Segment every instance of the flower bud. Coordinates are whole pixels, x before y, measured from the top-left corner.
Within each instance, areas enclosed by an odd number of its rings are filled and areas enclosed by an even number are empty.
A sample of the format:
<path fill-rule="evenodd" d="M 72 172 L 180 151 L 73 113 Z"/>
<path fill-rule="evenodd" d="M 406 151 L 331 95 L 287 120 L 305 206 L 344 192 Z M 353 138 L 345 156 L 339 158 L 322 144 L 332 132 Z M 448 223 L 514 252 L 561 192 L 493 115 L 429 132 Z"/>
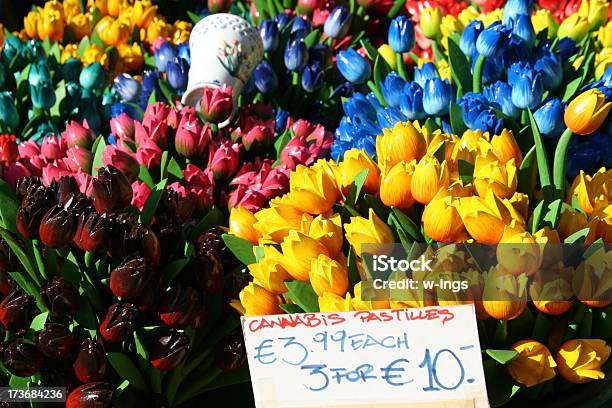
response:
<path fill-rule="evenodd" d="M 611 347 L 607 345 L 605 341 L 600 339 L 575 339 L 567 341 L 561 345 L 557 355 L 557 360 L 559 371 L 563 378 L 572 383 L 579 384 L 601 379 L 605 377 L 602 367 L 610 357 L 611 351 Z"/>
<path fill-rule="evenodd" d="M 66 140 L 62 139 L 58 139 L 55 135 L 51 135 L 44 138 L 41 148 L 41 153 L 46 159 L 50 160 L 55 160 L 60 159 L 64 157 L 67 149 Z"/>
<path fill-rule="evenodd" d="M 168 326 L 174 328 L 182 328 L 191 324 L 198 311 L 200 300 L 198 293 L 193 288 L 185 286 L 175 286 L 166 291 L 158 311 L 160 319 Z"/>
<path fill-rule="evenodd" d="M 414 171 L 411 182 L 411 193 L 415 200 L 423 204 L 428 204 L 440 189 L 447 188 L 450 182 L 450 174 L 446 160 L 441 163 L 434 157 L 430 157 L 424 156 L 417 164 Z"/>
<path fill-rule="evenodd" d="M 375 213 L 373 209 L 369 209 L 368 219 L 361 217 L 351 217 L 350 223 L 344 225 L 347 240 L 352 246 L 357 256 L 361 256 L 363 248 L 362 247 L 363 244 L 380 244 L 378 251 L 374 245 L 369 249 L 376 253 L 384 254 L 387 249 L 383 249 L 385 245 L 394 243 L 395 239 L 391 230 Z"/>
<path fill-rule="evenodd" d="M 110 231 L 111 224 L 108 218 L 104 215 L 100 215 L 95 212 L 93 212 L 88 215 L 84 213 L 79 216 L 77 222 L 77 227 L 75 236 L 73 240 L 76 245 L 82 250 L 88 252 L 101 252 L 106 246 Z"/>
<path fill-rule="evenodd" d="M 80 386 L 72 391 L 68 396 L 66 400 L 66 408 L 89 408 L 93 407 L 100 408 L 110 408 L 112 404 L 113 393 L 108 384 L 101 382 L 92 382 Z"/>
<path fill-rule="evenodd" d="M 33 299 L 18 288 L 4 298 L 0 304 L 0 321 L 6 330 L 15 331 L 20 330 L 25 328 L 29 322 L 33 305 Z"/>
<path fill-rule="evenodd" d="M 130 204 L 133 192 L 128 179 L 113 166 L 107 166 L 100 169 L 98 177 L 93 180 L 92 198 L 95 209 L 100 213 L 104 213 L 124 208 Z"/>
<path fill-rule="evenodd" d="M 108 375 L 110 367 L 104 350 L 101 344 L 91 339 L 86 339 L 82 344 L 79 352 L 73 365 L 74 372 L 78 380 L 84 383 L 98 381 L 103 381 Z"/>
<path fill-rule="evenodd" d="M 232 114 L 233 109 L 232 88 L 225 85 L 220 86 L 222 87 L 213 90 L 209 88 L 204 88 L 203 95 L 199 103 L 199 109 L 206 121 L 213 123 L 220 123 L 228 119 Z"/>
<path fill-rule="evenodd" d="M 65 139 L 68 148 L 79 147 L 89 149 L 92 145 L 95 138 L 95 134 L 89 128 L 86 121 L 84 126 L 77 122 L 71 120 L 66 126 L 66 130 L 62 134 L 62 138 Z"/>
<path fill-rule="evenodd" d="M 589 89 L 579 95 L 570 102 L 565 111 L 564 117 L 566 126 L 572 130 L 575 134 L 586 135 L 595 132 L 603 123 L 607 117 L 612 107 L 612 102 L 608 102 L 605 94 L 597 89 Z"/>
<path fill-rule="evenodd" d="M 112 134 L 114 135 L 116 139 L 121 139 L 134 140 L 135 135 L 135 131 L 134 120 L 130 116 L 125 113 L 123 113 L 111 119 L 110 124 Z"/>
<path fill-rule="evenodd" d="M 147 268 L 146 262 L 144 258 L 127 259 L 110 273 L 110 287 L 114 295 L 122 299 L 132 299 L 138 297 L 146 287 L 151 277 L 151 272 Z"/>
<path fill-rule="evenodd" d="M 42 218 L 53 205 L 55 201 L 51 190 L 44 187 L 40 187 L 32 191 L 22 200 L 22 204 L 16 215 L 16 226 L 23 237 L 35 239 L 39 237 L 39 230 Z"/>
<path fill-rule="evenodd" d="M 103 156 L 103 164 L 106 166 L 113 166 L 127 177 L 128 180 L 132 181 L 136 179 L 139 173 L 139 165 L 133 155 L 124 150 L 122 150 L 113 145 L 111 145 L 106 147 Z"/>
<path fill-rule="evenodd" d="M 16 339 L 7 345 L 2 352 L 2 362 L 5 368 L 11 373 L 19 377 L 29 377 L 39 372 L 42 367 L 44 360 L 44 356 L 35 345 L 25 341 L 24 339 Z"/>
<path fill-rule="evenodd" d="M 151 365 L 155 368 L 161 371 L 172 371 L 184 362 L 189 352 L 190 346 L 189 338 L 181 331 L 173 331 L 169 334 L 159 338 L 148 348 Z"/>
<path fill-rule="evenodd" d="M 341 177 L 340 183 L 344 191 L 347 191 L 349 186 L 355 181 L 355 177 L 366 168 L 368 172 L 363 188 L 366 193 L 375 194 L 378 192 L 380 184 L 380 171 L 378 167 L 374 162 L 367 154 L 364 150 L 354 148 L 345 152 L 342 162 L 340 162 L 339 166 Z"/>
<path fill-rule="evenodd" d="M 349 283 L 348 278 L 348 272 L 345 265 L 322 254 L 311 260 L 311 270 L 309 274 L 309 279 L 314 291 L 318 296 L 322 296 L 326 292 L 334 293 L 340 296 L 346 295 Z"/>
<path fill-rule="evenodd" d="M 234 372 L 240 369 L 247 362 L 247 355 L 243 337 L 241 331 L 235 331 L 221 341 L 216 351 L 215 359 L 215 363 L 218 368 L 226 374 Z"/>
<path fill-rule="evenodd" d="M 55 323 L 46 323 L 44 327 L 37 335 L 37 343 L 39 348 L 44 355 L 50 358 L 57 359 L 63 359 L 71 350 L 74 343 L 74 338 L 72 333 L 66 325 Z"/>
<path fill-rule="evenodd" d="M 279 306 L 280 302 L 278 297 L 271 292 L 260 286 L 252 282 L 240 292 L 239 297 L 243 314 L 246 316 L 258 316 L 282 313 L 282 312 Z"/>
<path fill-rule="evenodd" d="M 534 340 L 523 340 L 514 344 L 511 349 L 519 353 L 516 357 L 507 363 L 507 369 L 509 373 L 516 381 L 529 387 L 545 382 L 555 377 L 555 371 L 554 369 L 557 365 L 550 352 L 544 345 Z"/>
<path fill-rule="evenodd" d="M 387 165 L 383 166 L 383 172 L 380 187 L 380 199 L 386 206 L 402 209 L 406 209 L 410 207 L 414 204 L 414 199 L 410 191 L 411 182 L 416 164 L 416 160 L 412 160 L 410 163 L 402 161 L 394 165 Z"/>
<path fill-rule="evenodd" d="M 424 36 L 430 39 L 434 39 L 438 38 L 441 34 L 440 27 L 442 20 L 442 13 L 439 7 L 429 7 L 421 11 L 420 24 L 422 31 Z"/>
<path fill-rule="evenodd" d="M 72 240 L 75 234 L 77 225 L 74 213 L 72 211 L 66 210 L 61 206 L 57 205 L 48 210 L 43 217 L 40 224 L 39 235 L 42 243 L 52 248 L 59 248 L 67 246 Z"/>
<path fill-rule="evenodd" d="M 219 146 L 213 149 L 212 145 L 210 150 L 209 167 L 215 179 L 215 180 L 226 179 L 230 178 L 237 170 L 239 163 L 240 144 L 236 143 L 232 143 L 226 140 Z"/>
<path fill-rule="evenodd" d="M 131 334 L 135 319 L 136 319 L 138 311 L 133 304 L 125 303 L 117 303 L 110 306 L 104 319 L 101 323 L 99 329 L 101 336 L 107 341 L 115 343 L 119 343 L 128 339 Z"/>
<path fill-rule="evenodd" d="M 43 283 L 40 289 L 40 292 L 43 302 L 51 314 L 60 316 L 73 314 L 80 308 L 80 298 L 78 293 L 76 290 L 68 281 L 61 277 L 55 276 L 51 281 L 47 281 Z"/>
<path fill-rule="evenodd" d="M 175 147 L 178 153 L 190 159 L 198 159 L 203 155 L 211 138 L 211 131 L 207 123 L 203 129 L 200 125 L 199 120 L 192 112 L 187 114 L 183 115 L 176 132 L 175 141 Z"/>
<path fill-rule="evenodd" d="M 232 208 L 230 212 L 229 223 L 229 234 L 242 238 L 255 244 L 257 244 L 260 235 L 253 225 L 258 221 L 253 214 L 253 213 L 241 205 Z"/>

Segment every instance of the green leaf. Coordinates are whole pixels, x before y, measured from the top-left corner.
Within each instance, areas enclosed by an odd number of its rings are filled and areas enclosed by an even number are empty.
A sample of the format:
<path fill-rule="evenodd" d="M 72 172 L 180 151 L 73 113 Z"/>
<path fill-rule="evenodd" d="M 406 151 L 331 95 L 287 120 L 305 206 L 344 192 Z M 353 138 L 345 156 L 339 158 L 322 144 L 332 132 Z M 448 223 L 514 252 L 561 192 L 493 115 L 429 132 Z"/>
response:
<path fill-rule="evenodd" d="M 91 43 L 89 37 L 85 36 L 81 41 L 78 48 L 78 53 L 80 57 L 83 57 L 86 49 L 88 48 Z"/>
<path fill-rule="evenodd" d="M 535 189 L 537 173 L 536 156 L 536 151 L 535 146 L 532 146 L 525 156 L 523 160 L 519 169 L 518 180 L 518 191 L 529 195 L 531 198 Z"/>
<path fill-rule="evenodd" d="M 461 107 L 456 103 L 451 101 L 450 106 L 450 112 L 449 110 L 451 125 L 454 134 L 461 136 L 468 129 L 463 120 L 462 111 Z"/>
<path fill-rule="evenodd" d="M 590 229 L 591 228 L 587 227 L 576 232 L 564 239 L 563 243 L 568 244 L 575 244 L 582 243 L 585 241 Z"/>
<path fill-rule="evenodd" d="M 168 174 L 169 174 L 175 177 L 180 180 L 184 178 L 183 170 L 175 159 L 176 158 L 172 157 L 169 162 L 167 170 Z"/>
<path fill-rule="evenodd" d="M 184 268 L 189 262 L 189 259 L 185 258 L 181 258 L 183 259 L 178 259 L 173 261 L 164 267 L 162 274 L 164 283 L 168 283 L 172 281 Z"/>
<path fill-rule="evenodd" d="M 194 25 L 198 23 L 203 17 L 202 17 L 197 14 L 193 12 L 188 10 L 187 13 L 187 15 L 191 21 Z"/>
<path fill-rule="evenodd" d="M 164 179 L 157 184 L 151 191 L 143 207 L 142 211 L 140 215 L 140 223 L 149 225 L 155 213 L 160 200 L 165 188 L 168 179 Z"/>
<path fill-rule="evenodd" d="M 17 233 L 16 222 L 16 216 L 19 206 L 19 202 L 12 187 L 3 180 L 0 180 L 0 217 L 2 220 L 3 227 L 12 232 Z"/>
<path fill-rule="evenodd" d="M 571 81 L 566 87 L 562 98 L 562 102 L 566 102 L 570 100 L 576 93 L 581 85 L 582 79 L 583 78 L 579 77 Z"/>
<path fill-rule="evenodd" d="M 548 342 L 549 332 L 550 334 L 551 320 L 547 314 L 539 312 L 537 316 L 533 329 L 532 334 L 532 338 L 535 340 L 545 344 Z"/>
<path fill-rule="evenodd" d="M 80 305 L 79 309 L 75 312 L 73 316 L 75 320 L 82 326 L 87 329 L 93 330 L 97 330 L 98 326 L 97 318 L 93 309 L 91 305 L 89 297 L 83 292 L 80 296 Z"/>
<path fill-rule="evenodd" d="M 357 256 L 353 248 L 350 247 L 347 259 L 347 265 L 349 281 L 350 287 L 352 287 L 361 281 L 361 279 L 357 265 Z"/>
<path fill-rule="evenodd" d="M 118 352 L 108 352 L 106 355 L 110 363 L 118 374 L 122 378 L 130 382 L 129 384 L 142 391 L 148 392 L 149 388 L 143 376 L 134 363 L 125 354 Z"/>
<path fill-rule="evenodd" d="M 364 168 L 356 175 L 354 180 L 355 190 L 354 204 L 357 204 L 359 197 L 367 178 L 370 169 Z"/>
<path fill-rule="evenodd" d="M 448 43 L 449 64 L 451 69 L 452 78 L 454 83 L 460 86 L 464 94 L 472 91 L 472 82 L 471 65 L 455 41 L 449 38 Z"/>
<path fill-rule="evenodd" d="M 399 224 L 402 230 L 412 237 L 415 241 L 422 241 L 423 237 L 419 229 L 413 221 L 412 219 L 411 219 L 399 209 L 395 208 L 392 211 L 392 212 Z"/>
<path fill-rule="evenodd" d="M 106 148 L 106 144 L 103 136 L 99 136 L 96 141 L 95 149 L 94 152 L 94 156 L 92 164 L 92 176 L 97 176 L 99 168 L 103 167 L 103 155 Z"/>
<path fill-rule="evenodd" d="M 61 116 L 60 109 L 61 104 L 64 100 L 66 96 L 66 92 L 65 81 L 63 80 L 57 84 L 55 92 L 56 99 L 55 103 L 52 108 L 51 106 L 50 112 L 52 116 Z"/>
<path fill-rule="evenodd" d="M 155 183 L 150 173 L 147 168 L 144 164 L 141 164 L 140 167 L 138 178 L 143 182 L 150 188 L 154 188 L 155 184 Z"/>
<path fill-rule="evenodd" d="M 213 207 L 202 219 L 198 225 L 194 229 L 190 234 L 188 239 L 190 242 L 194 242 L 198 236 L 212 228 L 223 224 L 225 220 L 222 212 L 217 207 Z"/>
<path fill-rule="evenodd" d="M 550 173 L 546 151 L 546 150 L 536 123 L 532 113 L 530 109 L 527 110 L 534 141 L 534 144 L 536 148 L 536 157 L 538 169 L 540 179 L 540 183 L 543 189 L 551 185 Z"/>
<path fill-rule="evenodd" d="M 250 242 L 241 238 L 231 235 L 227 234 L 223 234 L 222 237 L 224 241 L 227 246 L 238 259 L 245 265 L 249 265 L 256 262 L 255 256 L 253 250 L 254 245 Z"/>
<path fill-rule="evenodd" d="M 500 350 L 488 349 L 484 352 L 496 361 L 503 365 L 512 360 L 516 357 L 519 353 L 513 350 Z"/>
<path fill-rule="evenodd" d="M 165 149 L 162 154 L 161 160 L 160 163 L 160 179 L 164 179 L 167 178 L 167 171 L 169 152 Z"/>
<path fill-rule="evenodd" d="M 505 366 L 499 364 L 493 360 L 486 360 L 483 364 L 485 373 L 488 397 L 491 407 L 499 407 L 505 404 L 516 395 L 517 392 L 521 389 L 520 385 L 513 380 L 508 373 Z"/>
<path fill-rule="evenodd" d="M 540 225 L 542 218 L 545 201 L 543 200 L 539 202 L 539 203 L 535 208 L 531 216 L 529 223 L 530 228 L 532 235 L 540 229 L 539 225 Z"/>
<path fill-rule="evenodd" d="M 174 97 L 173 99 L 174 92 L 172 88 L 166 80 L 160 79 L 159 80 L 159 87 L 167 103 L 176 111 L 177 109 L 174 103 Z"/>
<path fill-rule="evenodd" d="M 40 299 L 39 291 L 37 290 L 36 285 L 33 284 L 30 279 L 29 279 L 20 272 L 9 272 L 9 276 L 16 282 L 18 286 L 24 290 L 27 294 L 34 297 L 38 297 L 42 303 L 42 299 Z M 45 310 L 44 308 L 40 310 Z"/>
<path fill-rule="evenodd" d="M 101 38 L 96 30 L 93 30 L 90 40 L 91 44 L 92 44 L 96 45 L 102 49 L 106 48 L 105 47 L 105 45 Z"/>
<path fill-rule="evenodd" d="M 310 48 L 313 45 L 318 42 L 320 31 L 321 30 L 317 29 L 311 32 L 304 38 L 304 42 L 306 46 L 306 47 Z"/>
<path fill-rule="evenodd" d="M 318 297 L 310 284 L 305 282 L 295 280 L 297 281 L 292 281 L 284 282 L 288 290 L 286 296 L 307 313 L 319 312 Z"/>
<path fill-rule="evenodd" d="M 276 141 L 275 140 L 274 146 L 276 153 L 277 161 L 280 161 L 281 154 L 283 150 L 290 140 L 294 137 L 294 132 L 290 129 L 286 129 Z"/>
<path fill-rule="evenodd" d="M 372 45 L 368 39 L 362 39 L 361 38 L 360 43 L 365 51 L 367 56 L 370 60 L 375 61 L 376 58 L 378 54 L 377 49 Z"/>
<path fill-rule="evenodd" d="M 0 228 L 0 234 L 4 239 L 11 249 L 15 254 L 19 260 L 21 264 L 29 275 L 33 282 L 40 286 L 41 282 L 40 278 L 33 265 L 30 260 L 34 258 L 31 254 L 27 254 L 23 248 L 8 230 Z"/>
<path fill-rule="evenodd" d="M 458 162 L 458 166 L 459 176 L 462 181 L 465 185 L 473 182 L 474 165 L 472 163 L 459 159 Z"/>
<path fill-rule="evenodd" d="M 552 229 L 556 229 L 561 211 L 563 203 L 561 199 L 557 199 L 548 205 L 548 210 L 544 216 L 543 221 Z"/>
<path fill-rule="evenodd" d="M 304 313 L 304 311 L 301 307 L 296 304 L 281 304 L 280 307 L 285 313 L 290 314 L 300 313 Z"/>
<path fill-rule="evenodd" d="M 373 77 L 375 86 L 379 88 L 381 82 L 383 82 L 385 78 L 388 74 L 390 72 L 390 68 L 382 56 L 377 55 L 374 66 Z"/>
<path fill-rule="evenodd" d="M 38 331 L 42 329 L 44 326 L 47 320 L 49 313 L 47 312 L 43 312 L 34 317 L 29 327 L 34 331 Z"/>
<path fill-rule="evenodd" d="M 140 370 L 144 371 L 149 365 L 149 355 L 147 350 L 144 344 L 138 331 L 134 331 L 133 334 L 134 339 L 134 343 L 136 347 L 136 352 L 140 369 Z"/>

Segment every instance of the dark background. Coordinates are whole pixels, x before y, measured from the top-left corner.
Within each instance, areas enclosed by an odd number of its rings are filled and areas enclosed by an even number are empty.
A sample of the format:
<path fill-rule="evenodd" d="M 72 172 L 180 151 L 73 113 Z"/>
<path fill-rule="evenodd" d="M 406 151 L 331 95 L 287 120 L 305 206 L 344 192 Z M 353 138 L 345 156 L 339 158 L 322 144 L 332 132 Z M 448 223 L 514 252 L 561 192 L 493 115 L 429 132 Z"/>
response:
<path fill-rule="evenodd" d="M 45 3 L 41 0 L 0 0 L 0 21 L 9 31 L 20 30 L 23 26 L 23 18 L 30 10 L 34 4 L 40 5 Z"/>

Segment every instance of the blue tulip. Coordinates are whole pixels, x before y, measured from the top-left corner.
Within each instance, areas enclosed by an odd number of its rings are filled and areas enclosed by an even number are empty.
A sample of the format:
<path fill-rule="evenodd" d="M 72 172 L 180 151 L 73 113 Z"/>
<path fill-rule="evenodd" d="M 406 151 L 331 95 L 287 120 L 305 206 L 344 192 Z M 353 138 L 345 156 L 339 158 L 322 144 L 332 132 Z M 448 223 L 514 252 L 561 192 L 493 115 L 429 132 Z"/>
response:
<path fill-rule="evenodd" d="M 77 58 L 68 58 L 62 66 L 62 76 L 66 82 L 74 82 L 78 81 L 79 76 L 82 69 L 82 65 L 81 61 Z"/>
<path fill-rule="evenodd" d="M 46 53 L 43 47 L 41 42 L 37 40 L 29 40 L 25 45 L 23 52 L 24 56 L 30 61 L 35 61 L 43 59 L 46 59 Z"/>
<path fill-rule="evenodd" d="M 388 43 L 393 50 L 398 53 L 409 52 L 415 47 L 415 34 L 413 24 L 409 17 L 403 15 L 395 18 L 391 21 L 388 33 Z"/>
<path fill-rule="evenodd" d="M 539 131 L 546 138 L 556 139 L 564 129 L 564 107 L 560 100 L 555 98 L 556 99 L 551 99 L 544 103 L 533 115 Z"/>
<path fill-rule="evenodd" d="M 554 90 L 558 88 L 563 81 L 563 67 L 561 62 L 557 56 L 551 50 L 546 50 L 539 53 L 539 55 L 534 65 L 534 69 L 542 74 L 544 88 L 548 90 Z"/>
<path fill-rule="evenodd" d="M 55 89 L 53 87 L 48 66 L 44 60 L 40 60 L 30 66 L 31 68 L 29 73 L 28 80 L 30 87 L 30 94 L 33 106 L 39 109 L 48 110 L 56 103 Z"/>
<path fill-rule="evenodd" d="M 480 130 L 484 132 L 488 132 L 494 134 L 500 134 L 504 127 L 503 125 L 503 121 L 499 118 L 493 108 L 487 106 L 482 110 L 474 121 L 471 130 Z"/>
<path fill-rule="evenodd" d="M 273 52 L 277 49 L 279 42 L 279 30 L 278 26 L 274 21 L 265 19 L 261 24 L 259 28 L 259 33 L 261 37 L 264 47 L 264 51 L 269 52 Z"/>
<path fill-rule="evenodd" d="M 255 86 L 261 93 L 266 94 L 271 94 L 277 89 L 278 85 L 278 79 L 276 74 L 272 68 L 268 61 L 265 60 L 256 67 L 253 74 L 255 82 Z"/>
<path fill-rule="evenodd" d="M 426 114 L 423 107 L 423 90 L 417 82 L 407 82 L 404 86 L 400 98 L 400 109 L 409 121 L 425 119 Z"/>
<path fill-rule="evenodd" d="M 405 84 L 405 82 L 400 75 L 395 72 L 390 72 L 385 79 L 383 83 L 381 80 L 380 86 L 383 96 L 388 105 L 397 108 L 400 106 L 400 97 Z"/>
<path fill-rule="evenodd" d="M 79 81 L 82 87 L 86 89 L 91 90 L 102 89 L 105 84 L 105 78 L 106 74 L 104 69 L 100 63 L 96 63 L 88 66 L 83 69 L 80 74 Z"/>
<path fill-rule="evenodd" d="M 355 84 L 362 84 L 369 80 L 371 75 L 371 69 L 367 60 L 353 49 L 351 48 L 339 52 L 337 56 L 337 66 L 340 72 L 345 79 Z"/>
<path fill-rule="evenodd" d="M 51 77 L 50 73 L 49 68 L 45 60 L 39 60 L 31 65 L 28 77 L 28 81 L 30 85 L 34 87 L 39 86 L 44 83 L 51 84 Z"/>
<path fill-rule="evenodd" d="M 501 81 L 497 81 L 484 89 L 483 93 L 491 105 L 496 106 L 507 116 L 514 119 L 518 119 L 521 113 L 520 109 L 516 108 L 512 102 L 511 96 L 512 94 L 512 87 L 507 83 Z"/>
<path fill-rule="evenodd" d="M 601 78 L 600 80 L 602 81 L 602 85 L 608 87 L 612 87 L 612 65 L 608 66 Z"/>
<path fill-rule="evenodd" d="M 376 108 L 370 101 L 367 96 L 360 93 L 355 93 L 352 97 L 346 100 L 343 104 L 343 109 L 346 115 L 351 118 L 356 117 L 361 117 L 372 122 L 376 122 Z"/>
<path fill-rule="evenodd" d="M 16 108 L 14 104 L 14 99 L 12 95 L 8 92 L 0 92 L 0 123 L 14 130 L 19 126 L 20 120 L 19 115 Z"/>
<path fill-rule="evenodd" d="M 307 19 L 300 16 L 293 17 L 291 31 L 292 37 L 297 38 L 297 37 L 301 38 L 305 38 L 309 34 L 311 30 L 311 24 Z"/>
<path fill-rule="evenodd" d="M 13 67 L 16 71 L 21 70 L 24 66 L 26 62 L 25 55 L 25 46 L 19 37 L 14 35 L 10 35 L 5 39 L 2 51 L 2 55 L 4 62 L 7 67 L 14 61 L 14 67 Z"/>
<path fill-rule="evenodd" d="M 347 33 L 349 29 L 351 20 L 351 14 L 347 8 L 343 6 L 336 6 L 327 18 L 324 24 L 324 31 L 326 35 L 330 38 L 343 38 Z"/>
<path fill-rule="evenodd" d="M 331 59 L 332 54 L 330 49 L 327 45 L 323 44 L 317 44 L 310 47 L 308 51 L 309 57 L 309 62 L 319 62 L 323 67 L 328 66 L 329 62 Z"/>
<path fill-rule="evenodd" d="M 562 61 L 566 61 L 572 56 L 576 54 L 579 50 L 579 49 L 575 40 L 569 37 L 565 37 L 558 40 L 557 47 L 559 51 L 559 55 Z"/>
<path fill-rule="evenodd" d="M 345 116 L 341 120 L 339 125 L 335 133 L 336 137 L 331 149 L 331 155 L 336 160 L 344 155 L 344 153 L 352 148 L 357 148 L 365 150 L 370 157 L 375 157 L 376 153 L 375 140 L 376 136 L 382 133 L 382 130 L 376 123 L 359 116 L 352 117 Z"/>
<path fill-rule="evenodd" d="M 503 70 L 503 62 L 501 57 L 494 57 L 492 58 L 487 58 L 484 64 L 482 74 L 482 84 L 488 84 L 497 81 L 501 77 Z M 477 60 L 478 54 L 475 54 L 472 60 L 472 74 L 473 74 Z"/>
<path fill-rule="evenodd" d="M 510 68 L 508 72 L 508 81 L 512 88 L 512 101 L 515 106 L 520 109 L 524 109 L 529 108 L 534 109 L 540 103 L 543 93 L 543 84 L 542 77 L 540 73 L 532 69 L 528 63 L 515 63 Z"/>
<path fill-rule="evenodd" d="M 288 25 L 290 20 L 290 16 L 285 12 L 283 12 L 278 14 L 274 17 L 274 21 L 277 25 L 278 29 L 281 31 Z"/>
<path fill-rule="evenodd" d="M 243 93 L 246 95 L 251 94 L 251 93 L 256 91 L 255 82 L 253 75 L 250 75 L 245 84 L 243 89 Z"/>
<path fill-rule="evenodd" d="M 533 0 L 508 0 L 505 5 L 503 11 L 503 18 L 506 22 L 520 15 L 530 16 L 532 13 L 533 4 Z"/>
<path fill-rule="evenodd" d="M 423 102 L 423 106 L 426 113 L 433 116 L 445 116 L 449 111 L 449 106 L 452 99 L 452 89 L 450 84 L 445 80 L 437 78 L 427 80 L 424 89 Z"/>
<path fill-rule="evenodd" d="M 479 20 L 472 20 L 465 28 L 461 36 L 459 46 L 462 51 L 465 55 L 469 57 L 473 57 L 477 52 L 476 47 L 476 43 L 477 39 L 481 33 L 484 29 L 484 24 Z"/>
<path fill-rule="evenodd" d="M 354 92 L 354 86 L 352 83 L 348 82 L 344 82 L 334 88 L 330 94 L 330 99 L 335 99 L 333 98 L 340 97 L 347 98 L 351 96 Z"/>
<path fill-rule="evenodd" d="M 191 66 L 191 60 L 190 47 L 188 42 L 183 42 L 185 43 L 178 44 L 177 47 L 177 51 L 178 57 L 183 59 L 186 60 Z"/>
<path fill-rule="evenodd" d="M 405 121 L 407 119 L 403 113 L 398 109 L 391 107 L 386 108 L 377 110 L 377 119 L 379 124 L 381 128 L 393 128 L 398 122 Z"/>
<path fill-rule="evenodd" d="M 324 80 L 324 73 L 321 66 L 318 62 L 314 62 L 314 63 L 307 65 L 304 69 L 302 73 L 301 82 L 302 87 L 306 92 L 311 93 L 315 91 L 319 87 L 323 84 Z"/>
<path fill-rule="evenodd" d="M 188 82 L 188 76 L 190 67 L 188 62 L 184 59 L 178 57 L 168 63 L 166 68 L 167 74 L 167 79 L 170 85 L 176 90 L 183 91 L 186 89 Z"/>
<path fill-rule="evenodd" d="M 476 48 L 478 53 L 486 57 L 493 57 L 502 54 L 510 39 L 511 35 L 511 30 L 506 26 L 497 21 L 485 28 L 476 40 Z"/>
<path fill-rule="evenodd" d="M 536 36 L 530 15 L 523 15 L 521 14 L 509 20 L 509 24 L 512 28 L 512 34 L 517 37 L 522 39 L 525 43 L 529 47 L 533 46 Z"/>
<path fill-rule="evenodd" d="M 158 83 L 159 79 L 159 76 L 157 72 L 149 70 L 145 70 L 142 75 L 141 96 L 139 105 L 144 109 L 147 107 L 149 98 L 154 91 L 160 92 Z"/>
<path fill-rule="evenodd" d="M 177 51 L 174 45 L 170 42 L 166 40 L 154 54 L 156 66 L 160 72 L 165 72 L 167 67 L 167 63 L 175 59 L 178 55 Z"/>
<path fill-rule="evenodd" d="M 414 68 L 414 81 L 422 88 L 424 88 L 426 83 L 429 79 L 433 79 L 439 77 L 437 69 L 435 65 L 431 62 L 427 62 L 420 67 L 422 68 Z"/>
<path fill-rule="evenodd" d="M 482 94 L 470 92 L 464 95 L 458 103 L 462 110 L 462 116 L 465 124 L 472 130 L 479 130 L 496 134 L 500 132 L 503 128 L 503 121 L 497 117 L 497 114 L 486 97 Z"/>
<path fill-rule="evenodd" d="M 291 38 L 286 45 L 284 55 L 284 63 L 288 70 L 293 71 L 301 71 L 305 66 L 308 60 L 308 51 L 306 46 L 302 38 Z"/>
<path fill-rule="evenodd" d="M 279 108 L 278 108 L 275 115 L 275 133 L 280 134 L 286 129 L 288 121 L 290 116 L 289 112 L 283 109 Z"/>
<path fill-rule="evenodd" d="M 531 50 L 527 46 L 525 42 L 520 38 L 514 35 L 510 35 L 510 39 L 506 45 L 501 55 L 503 63 L 503 67 L 508 67 L 513 64 L 518 62 L 522 62 L 531 54 Z"/>
<path fill-rule="evenodd" d="M 119 95 L 123 101 L 130 102 L 136 101 L 140 95 L 140 83 L 130 75 L 124 73 L 115 78 L 114 83 L 114 88 Z"/>
<path fill-rule="evenodd" d="M 0 64 L 0 88 L 1 90 L 4 86 L 6 76 L 6 72 L 3 64 L 1 62 Z"/>
<path fill-rule="evenodd" d="M 123 113 L 127 114 L 130 118 L 137 120 L 142 120 L 137 110 L 131 104 L 123 103 L 116 103 L 111 105 L 111 118 L 117 117 Z"/>

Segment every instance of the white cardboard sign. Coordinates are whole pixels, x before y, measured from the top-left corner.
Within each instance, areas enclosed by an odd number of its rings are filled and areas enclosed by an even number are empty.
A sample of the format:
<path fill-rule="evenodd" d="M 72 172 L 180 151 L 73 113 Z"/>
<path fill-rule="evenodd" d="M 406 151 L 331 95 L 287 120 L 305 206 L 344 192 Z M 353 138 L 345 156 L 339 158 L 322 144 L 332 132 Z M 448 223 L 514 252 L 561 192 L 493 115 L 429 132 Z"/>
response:
<path fill-rule="evenodd" d="M 313 407 L 354 408 L 411 408 L 415 407 L 446 408 L 484 408 L 489 407 L 477 329 L 474 305 L 348 312 L 342 313 L 315 313 L 250 317 L 243 317 L 242 322 L 254 395 L 257 408 L 309 408 Z"/>

